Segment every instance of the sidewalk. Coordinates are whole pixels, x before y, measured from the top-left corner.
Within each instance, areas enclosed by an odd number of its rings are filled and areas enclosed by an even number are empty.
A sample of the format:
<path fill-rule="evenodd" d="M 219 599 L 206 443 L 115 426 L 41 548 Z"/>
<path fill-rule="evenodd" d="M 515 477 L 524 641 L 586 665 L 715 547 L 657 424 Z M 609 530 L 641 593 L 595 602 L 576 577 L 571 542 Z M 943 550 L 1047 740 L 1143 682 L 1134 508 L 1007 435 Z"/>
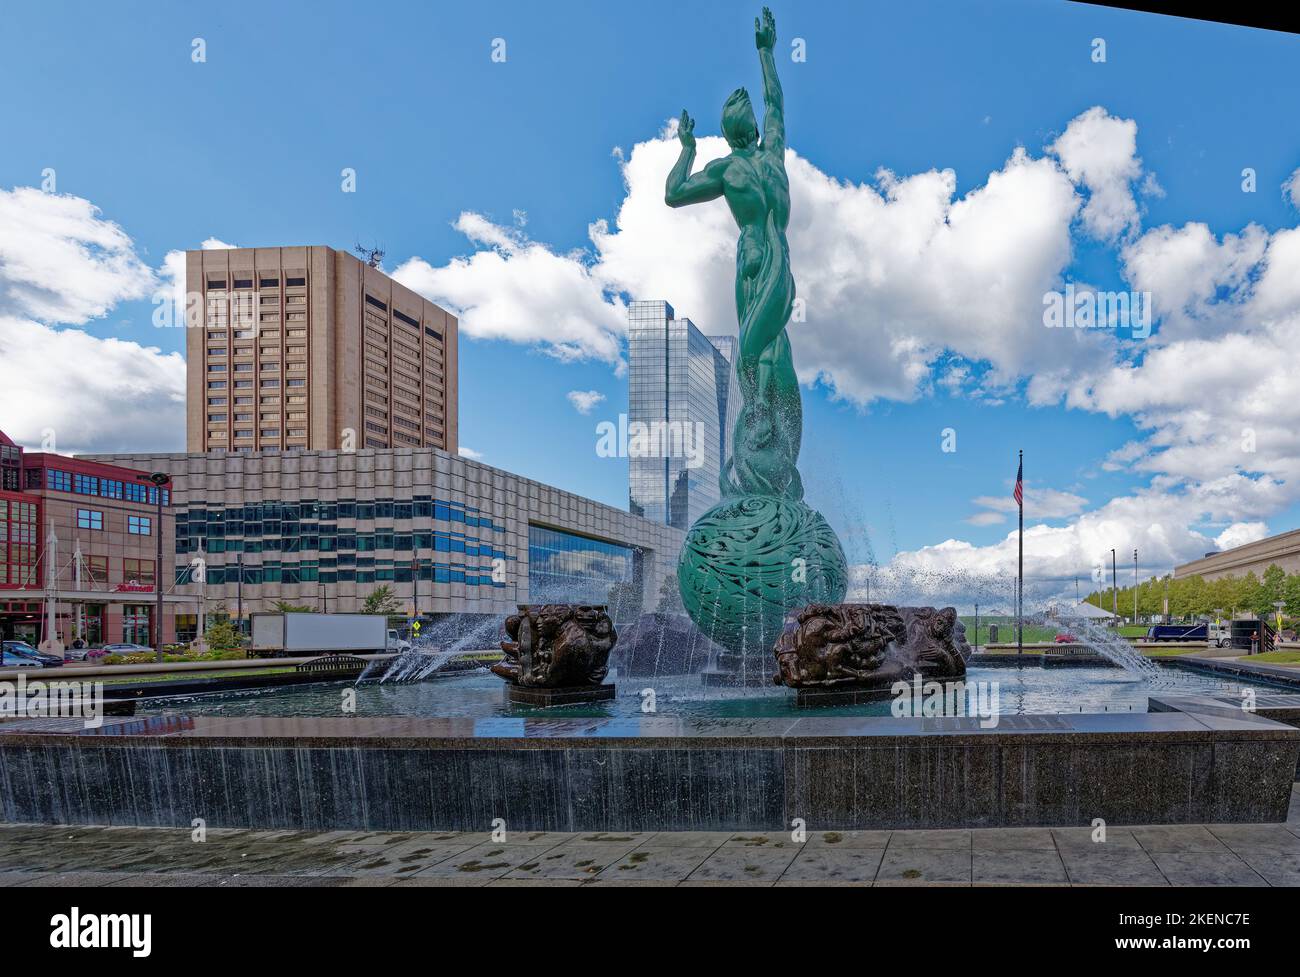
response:
<path fill-rule="evenodd" d="M 809 832 L 803 844 L 777 833 L 512 833 L 504 843 L 493 842 L 486 832 L 405 833 L 208 830 L 206 842 L 192 842 L 189 829 L 28 825 L 0 825 L 0 886 L 241 886 L 730 885 L 915 885 L 1300 886 L 1300 785 L 1296 785 L 1286 824 L 1109 827 L 1105 843 L 1093 842 L 1091 828 L 1011 828 L 917 831 Z"/>

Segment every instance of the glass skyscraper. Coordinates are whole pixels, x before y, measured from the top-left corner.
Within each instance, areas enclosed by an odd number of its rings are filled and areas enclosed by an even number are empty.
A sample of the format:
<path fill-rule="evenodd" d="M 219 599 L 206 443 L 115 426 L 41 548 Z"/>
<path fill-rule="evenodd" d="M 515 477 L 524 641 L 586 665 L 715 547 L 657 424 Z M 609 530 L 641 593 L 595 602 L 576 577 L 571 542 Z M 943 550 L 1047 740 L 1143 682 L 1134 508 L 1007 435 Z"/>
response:
<path fill-rule="evenodd" d="M 738 340 L 731 336 L 707 337 L 688 319 L 678 317 L 666 301 L 637 301 L 630 303 L 628 342 L 629 372 L 628 450 L 629 462 L 629 506 L 631 513 L 684 530 L 720 499 L 719 477 L 729 452 L 729 439 L 740 404 L 733 365 Z"/>

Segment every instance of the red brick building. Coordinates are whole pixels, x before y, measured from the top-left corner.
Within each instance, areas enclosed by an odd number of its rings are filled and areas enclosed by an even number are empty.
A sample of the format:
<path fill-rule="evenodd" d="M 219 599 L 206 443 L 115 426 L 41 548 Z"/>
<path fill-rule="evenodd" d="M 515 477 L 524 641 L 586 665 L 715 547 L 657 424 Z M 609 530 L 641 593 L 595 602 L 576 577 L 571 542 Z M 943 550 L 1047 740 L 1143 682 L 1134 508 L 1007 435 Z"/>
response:
<path fill-rule="evenodd" d="M 163 640 L 191 639 L 198 619 L 194 596 L 172 595 L 173 583 L 164 570 L 172 564 L 175 551 L 174 524 L 168 487 L 162 487 L 163 517 L 159 525 L 157 488 L 149 481 L 147 473 L 103 463 L 23 450 L 0 431 L 0 636 L 37 643 L 47 638 L 47 600 L 54 599 L 56 636 L 66 646 L 79 634 L 92 644 L 127 642 L 149 645 L 153 643 L 156 588 L 161 580 L 164 592 Z M 163 573 L 156 565 L 157 533 L 163 534 Z"/>

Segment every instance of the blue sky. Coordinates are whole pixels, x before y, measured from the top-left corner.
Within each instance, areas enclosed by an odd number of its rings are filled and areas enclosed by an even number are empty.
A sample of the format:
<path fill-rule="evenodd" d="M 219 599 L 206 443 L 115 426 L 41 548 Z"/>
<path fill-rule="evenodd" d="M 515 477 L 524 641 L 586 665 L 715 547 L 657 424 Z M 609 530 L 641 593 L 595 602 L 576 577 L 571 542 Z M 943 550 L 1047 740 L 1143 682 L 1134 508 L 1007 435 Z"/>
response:
<path fill-rule="evenodd" d="M 483 248 L 452 226 L 462 212 L 475 213 L 561 255 L 593 247 L 587 227 L 599 218 L 614 222 L 629 191 L 612 151 L 655 139 L 683 106 L 692 110 L 701 136 L 716 133 L 720 102 L 738 84 L 761 91 L 752 31 L 756 3 L 660 3 L 651 8 L 558 0 L 553 3 L 225 3 L 205 9 L 162 3 L 15 5 L 0 32 L 1 189 L 39 185 L 44 168 L 56 170 L 58 192 L 86 199 L 128 235 L 141 262 L 157 269 L 167 253 L 212 238 L 239 245 L 380 243 L 390 271 L 416 256 L 435 268 Z M 1203 221 L 1217 238 L 1256 223 L 1270 234 L 1296 226 L 1296 210 L 1279 188 L 1300 163 L 1293 116 L 1300 99 L 1296 37 L 1046 0 L 918 3 L 774 3 L 790 147 L 823 175 L 855 184 L 871 183 L 882 166 L 902 178 L 951 168 L 957 199 L 981 188 L 1019 146 L 1038 159 L 1076 117 L 1094 106 L 1137 125 L 1136 153 L 1163 193 L 1134 193 L 1142 212 L 1134 237 L 1155 227 Z M 1149 489 L 1160 468 L 1103 470 L 1108 453 L 1145 436 L 1139 412 L 1029 404 L 1026 372 L 994 395 L 930 383 L 912 399 L 834 396 L 825 383 L 805 388 L 805 465 L 810 501 L 841 523 L 867 526 L 848 541 L 852 557 L 881 561 L 953 538 L 992 548 L 1013 524 L 971 525 L 976 496 L 1009 496 L 1017 448 L 1025 448 L 1030 484 L 1083 497 L 1085 512 Z M 531 343 L 463 337 L 460 349 L 460 439 L 493 464 L 620 506 L 626 505 L 626 463 L 595 456 L 595 424 L 626 408 L 626 382 L 607 360 L 560 362 Z M 152 328 L 150 302 L 136 299 L 69 326 L 170 351 L 181 349 L 181 332 Z M 1123 288 L 1118 245 L 1075 232 L 1064 278 Z M 1300 512 L 1293 492 L 1283 489 L 1234 516 L 1188 515 L 1211 538 L 1231 522 L 1292 529 Z M 734 330 L 734 322 L 711 323 L 676 294 L 626 294 L 625 298 L 666 298 L 708 332 Z M 1091 550 L 1043 564 L 1042 574 L 1064 577 L 1089 568 Z M 597 390 L 607 398 L 589 416 L 578 415 L 565 396 L 571 390 Z M 869 359 L 877 325 L 869 317 L 849 323 Z M 1113 545 L 1128 550 L 1142 540 L 1120 520 Z M 1121 332 L 1115 355 L 1141 364 L 1143 355 Z M 339 192 L 341 168 L 357 169 L 358 192 Z M 1260 191 L 1241 193 L 1241 170 L 1255 167 Z M 959 451 L 940 452 L 940 431 L 957 430 Z M 1089 58 L 1093 37 L 1107 39 L 1106 64 Z M 788 45 L 805 38 L 807 62 L 791 62 Z M 206 40 L 207 62 L 190 61 L 194 37 Z M 506 63 L 490 59 L 493 38 L 506 41 Z M 1271 468 L 1283 482 L 1289 453 Z M 1074 514 L 1044 521 L 1067 527 Z M 791 327 L 797 364 L 802 339 Z"/>

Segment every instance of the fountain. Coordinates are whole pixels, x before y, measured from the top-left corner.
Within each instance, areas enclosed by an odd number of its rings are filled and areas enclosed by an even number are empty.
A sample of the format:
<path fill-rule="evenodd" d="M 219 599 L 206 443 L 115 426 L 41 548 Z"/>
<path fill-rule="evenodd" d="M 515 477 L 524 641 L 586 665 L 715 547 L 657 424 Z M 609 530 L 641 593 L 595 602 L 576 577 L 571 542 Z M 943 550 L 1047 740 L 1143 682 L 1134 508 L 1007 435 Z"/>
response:
<path fill-rule="evenodd" d="M 501 618 L 461 621 L 385 667 L 384 680 L 346 688 L 334 683 L 139 702 L 136 715 L 91 730 L 37 719 L 0 722 L 0 820 L 191 825 L 198 815 L 214 826 L 388 830 L 729 831 L 839 830 L 1188 822 L 1281 821 L 1286 817 L 1300 744 L 1296 728 L 1239 707 L 1241 687 L 1188 672 L 1190 695 L 1145 712 L 1150 684 L 1057 669 L 969 667 L 971 651 L 955 609 L 848 602 L 845 550 L 826 519 L 806 503 L 798 462 L 802 437 L 801 397 L 786 329 L 796 302 L 785 231 L 789 217 L 781 88 L 776 75 L 774 19 L 766 9 L 755 27 L 767 113 L 761 135 L 745 90 L 728 97 L 721 123 L 732 153 L 694 173 L 694 121 L 682 113 L 680 157 L 666 181 L 670 207 L 725 198 L 739 228 L 735 286 L 741 348 L 734 364 L 743 402 L 720 480 L 722 499 L 689 529 L 675 579 L 691 629 L 672 607 L 649 621 L 617 665 L 648 680 L 620 697 L 607 678 L 618 635 L 606 607 L 585 594 L 539 594 L 504 619 L 503 660 L 445 681 L 427 681 L 467 649 L 484 649 Z M 983 716 L 921 712 L 900 718 L 880 699 L 900 684 L 973 682 L 995 692 L 1004 675 L 1014 688 Z M 1141 679 L 1157 668 L 1112 633 L 1071 621 L 1092 648 Z M 807 705 L 837 705 L 834 714 L 809 717 L 795 710 Z M 277 722 L 231 721 L 230 716 L 279 717 Z"/>
<path fill-rule="evenodd" d="M 406 683 L 422 681 L 436 674 L 451 670 L 461 663 L 457 661 L 465 652 L 487 648 L 496 643 L 501 624 L 498 617 L 491 615 L 451 615 L 446 619 L 435 623 L 427 628 L 411 649 L 390 660 L 372 661 L 357 679 L 357 684 L 373 682 L 384 683 Z"/>
<path fill-rule="evenodd" d="M 1130 642 L 1112 628 L 1081 617 L 1064 617 L 1061 621 L 1079 641 L 1113 663 L 1140 678 L 1152 678 L 1160 673 L 1160 666 L 1135 649 Z M 1053 623 L 1044 614 L 1034 618 L 1034 623 Z"/>

